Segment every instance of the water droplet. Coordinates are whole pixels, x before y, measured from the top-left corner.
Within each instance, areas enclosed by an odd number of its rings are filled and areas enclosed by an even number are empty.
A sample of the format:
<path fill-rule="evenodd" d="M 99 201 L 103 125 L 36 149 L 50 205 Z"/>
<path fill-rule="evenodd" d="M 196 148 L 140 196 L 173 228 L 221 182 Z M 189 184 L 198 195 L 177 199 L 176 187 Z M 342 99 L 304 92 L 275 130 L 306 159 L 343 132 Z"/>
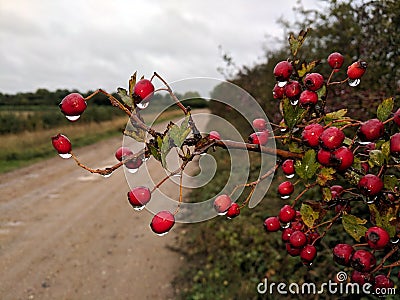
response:
<path fill-rule="evenodd" d="M 138 206 L 132 208 L 136 211 L 140 211 L 143 210 L 145 206 L 144 205 L 142 206 Z"/>
<path fill-rule="evenodd" d="M 290 222 L 286 223 L 281 223 L 281 228 L 285 229 L 290 227 L 291 222 L 290 224 Z"/>
<path fill-rule="evenodd" d="M 298 104 L 299 100 L 297 99 L 292 99 L 294 100 L 290 100 L 291 105 L 294 106 Z"/>
<path fill-rule="evenodd" d="M 144 157 L 143 156 L 142 161 L 145 162 L 151 157 Z"/>
<path fill-rule="evenodd" d="M 400 163 L 400 158 L 395 158 L 397 157 L 392 156 L 392 158 L 395 162 L 396 163 Z"/>
<path fill-rule="evenodd" d="M 295 174 L 293 173 L 294 174 L 286 175 L 284 176 L 287 176 L 285 177 L 289 179 L 294 177 Z"/>
<path fill-rule="evenodd" d="M 360 84 L 361 80 L 359 79 L 353 79 L 355 80 L 349 79 L 348 82 L 349 86 L 354 87 Z"/>
<path fill-rule="evenodd" d="M 127 168 L 126 166 L 127 171 L 132 174 L 135 174 L 138 170 L 138 168 L 133 168 L 135 169 Z"/>
<path fill-rule="evenodd" d="M 155 233 L 159 236 L 165 236 L 169 231 L 162 233 Z"/>
<path fill-rule="evenodd" d="M 181 177 L 182 176 L 181 173 L 178 173 L 171 176 L 175 177 Z"/>
<path fill-rule="evenodd" d="M 60 157 L 64 159 L 67 159 L 71 157 L 72 155 L 70 153 L 67 153 L 63 154 L 59 154 Z"/>
<path fill-rule="evenodd" d="M 368 204 L 373 204 L 377 199 L 377 197 L 365 197 L 364 200 L 365 203 Z M 370 191 L 371 190 L 367 190 L 368 194 Z"/>
<path fill-rule="evenodd" d="M 399 238 L 395 237 L 394 237 L 390 239 L 390 242 L 393 244 L 397 244 L 400 240 Z"/>
<path fill-rule="evenodd" d="M 227 211 L 220 213 L 217 214 L 221 216 L 228 214 L 227 213 Z"/>
<path fill-rule="evenodd" d="M 282 132 L 286 132 L 287 131 L 287 127 L 281 127 L 280 130 Z"/>
<path fill-rule="evenodd" d="M 291 196 L 287 195 L 285 196 L 281 196 L 281 200 L 282 198 L 284 200 L 289 198 Z"/>
<path fill-rule="evenodd" d="M 284 87 L 287 83 L 287 81 L 280 81 L 277 83 L 278 87 Z"/>
<path fill-rule="evenodd" d="M 75 121 L 79 119 L 80 117 L 80 115 L 72 116 L 66 115 L 65 117 L 70 121 Z"/>
<path fill-rule="evenodd" d="M 148 107 L 149 103 L 149 101 L 143 101 L 137 104 L 137 106 L 138 108 L 142 110 Z"/>
<path fill-rule="evenodd" d="M 199 155 L 203 156 L 208 155 L 206 154 L 208 153 L 204 152 Z"/>
<path fill-rule="evenodd" d="M 361 145 L 367 145 L 371 143 L 372 142 L 367 141 L 363 142 L 365 141 L 359 141 L 357 142 Z"/>
<path fill-rule="evenodd" d="M 110 177 L 112 173 L 108 173 L 110 174 L 107 174 L 101 175 L 105 178 L 109 178 Z"/>

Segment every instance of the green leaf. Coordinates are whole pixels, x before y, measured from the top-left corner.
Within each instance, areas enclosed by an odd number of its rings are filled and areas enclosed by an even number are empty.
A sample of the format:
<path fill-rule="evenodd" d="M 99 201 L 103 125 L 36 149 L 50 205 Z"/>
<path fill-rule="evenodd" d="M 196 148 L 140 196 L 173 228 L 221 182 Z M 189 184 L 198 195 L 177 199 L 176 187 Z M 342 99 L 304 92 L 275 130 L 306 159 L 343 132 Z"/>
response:
<path fill-rule="evenodd" d="M 391 153 L 390 152 L 390 141 L 386 141 L 388 142 L 384 142 L 381 147 L 381 150 L 387 162 L 388 161 L 389 161 Z"/>
<path fill-rule="evenodd" d="M 330 188 L 327 187 L 322 189 L 323 199 L 328 202 L 332 200 L 332 194 Z"/>
<path fill-rule="evenodd" d="M 128 107 L 132 107 L 133 105 L 133 99 L 127 94 L 127 90 L 123 88 L 118 88 L 117 91 L 117 93 L 125 105 L 126 104 Z"/>
<path fill-rule="evenodd" d="M 297 71 L 298 75 L 300 78 L 304 76 L 307 72 L 308 73 L 314 69 L 316 65 L 321 61 L 317 60 L 316 60 L 309 63 L 303 62 L 301 65 L 301 69 L 300 69 Z"/>
<path fill-rule="evenodd" d="M 394 99 L 393 97 L 383 100 L 382 102 L 378 107 L 377 112 L 377 116 L 379 120 L 383 122 L 383 121 L 387 120 L 391 113 L 393 109 L 394 105 Z"/>
<path fill-rule="evenodd" d="M 298 143 L 294 142 L 291 142 L 288 146 L 289 151 L 293 153 L 301 153 L 304 151 L 300 148 L 302 147 L 299 147 Z"/>
<path fill-rule="evenodd" d="M 386 189 L 394 192 L 396 187 L 400 186 L 398 180 L 395 175 L 385 175 L 383 176 L 384 188 Z"/>
<path fill-rule="evenodd" d="M 284 118 L 286 125 L 291 129 L 302 120 L 306 112 L 307 111 L 301 108 L 297 105 L 293 105 L 291 104 L 289 99 L 285 97 L 282 101 Z"/>
<path fill-rule="evenodd" d="M 361 226 L 367 223 L 367 220 L 363 219 L 361 219 L 353 215 L 349 214 L 345 214 L 342 218 L 342 224 L 346 232 L 356 240 L 356 241 L 360 242 L 360 239 L 364 236 L 367 229 L 365 226 Z"/>
<path fill-rule="evenodd" d="M 147 146 L 151 154 L 156 160 L 161 161 L 161 155 L 157 148 L 153 145 L 152 144 L 148 144 Z"/>
<path fill-rule="evenodd" d="M 390 223 L 392 221 L 396 219 L 396 211 L 394 207 L 389 207 L 385 209 L 384 209 L 380 207 L 380 211 L 374 204 L 370 204 L 369 206 L 371 217 L 375 224 L 380 227 L 386 230 L 390 236 L 390 237 L 394 237 L 396 233 L 396 227 Z"/>
<path fill-rule="evenodd" d="M 325 116 L 325 120 L 329 120 L 330 121 L 340 119 L 344 117 L 347 113 L 347 109 L 341 109 L 330 113 L 327 113 Z"/>
<path fill-rule="evenodd" d="M 304 180 L 311 179 L 315 174 L 320 165 L 316 160 L 316 154 L 314 150 L 308 150 L 301 161 L 296 161 L 295 166 L 295 170 L 297 175 Z"/>
<path fill-rule="evenodd" d="M 318 211 L 314 211 L 312 207 L 309 205 L 303 203 L 301 206 L 300 211 L 303 222 L 309 227 L 313 227 L 314 225 L 315 220 L 317 220 L 319 216 L 319 212 Z"/>
<path fill-rule="evenodd" d="M 186 138 L 191 131 L 191 129 L 189 126 L 189 121 L 190 115 L 188 114 L 185 119 L 180 126 L 175 125 L 175 124 L 170 127 L 169 133 L 170 137 L 174 143 L 177 147 L 181 147 Z"/>
<path fill-rule="evenodd" d="M 310 30 L 309 27 L 306 31 L 302 30 L 300 32 L 298 36 L 299 37 L 295 37 L 293 33 L 291 33 L 288 40 L 289 40 L 290 49 L 293 56 L 296 56 L 302 45 L 303 44 L 307 34 Z"/>
<path fill-rule="evenodd" d="M 321 88 L 316 91 L 316 92 L 318 96 L 318 100 L 321 101 L 325 101 L 326 97 L 327 89 L 326 90 L 326 85 L 323 85 Z"/>
<path fill-rule="evenodd" d="M 334 179 L 334 176 L 331 176 L 337 172 L 332 168 L 325 168 L 324 166 L 318 174 L 316 182 L 321 186 L 325 186 L 327 182 Z"/>
<path fill-rule="evenodd" d="M 368 161 L 371 167 L 376 166 L 382 166 L 384 163 L 385 158 L 381 150 L 371 150 L 369 153 L 369 161 Z"/>
<path fill-rule="evenodd" d="M 170 137 L 168 133 L 166 134 L 165 134 L 162 140 L 161 151 L 161 162 L 163 167 L 166 168 L 167 168 L 167 166 L 166 157 L 172 148 L 170 141 Z"/>

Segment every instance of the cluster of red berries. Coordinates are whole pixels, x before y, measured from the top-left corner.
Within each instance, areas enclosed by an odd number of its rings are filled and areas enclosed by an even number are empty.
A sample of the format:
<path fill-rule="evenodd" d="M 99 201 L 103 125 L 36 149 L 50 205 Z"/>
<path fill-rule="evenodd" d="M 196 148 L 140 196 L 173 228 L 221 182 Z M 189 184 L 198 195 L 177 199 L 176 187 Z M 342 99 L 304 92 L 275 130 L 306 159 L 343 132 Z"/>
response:
<path fill-rule="evenodd" d="M 389 276 L 382 274 L 374 275 L 374 269 L 377 265 L 377 259 L 375 255 L 375 251 L 383 250 L 389 243 L 390 237 L 387 231 L 380 227 L 374 226 L 368 229 L 365 234 L 365 239 L 369 247 L 373 252 L 368 249 L 355 249 L 352 245 L 343 243 L 336 245 L 333 249 L 333 260 L 340 265 L 353 268 L 354 269 L 351 276 L 351 281 L 360 285 L 367 283 L 371 284 L 375 289 L 380 288 L 391 288 L 395 285 L 393 281 Z"/>
<path fill-rule="evenodd" d="M 253 144 L 257 144 L 263 146 L 267 144 L 269 139 L 269 132 L 267 129 L 267 124 L 266 120 L 261 118 L 258 118 L 253 120 L 252 124 L 254 128 L 256 131 L 249 136 L 248 141 Z"/>
<path fill-rule="evenodd" d="M 214 208 L 219 215 L 225 215 L 230 219 L 237 217 L 240 213 L 240 207 L 237 203 L 233 202 L 230 196 L 225 194 L 220 194 L 222 195 L 217 196 L 214 201 L 213 204 Z"/>

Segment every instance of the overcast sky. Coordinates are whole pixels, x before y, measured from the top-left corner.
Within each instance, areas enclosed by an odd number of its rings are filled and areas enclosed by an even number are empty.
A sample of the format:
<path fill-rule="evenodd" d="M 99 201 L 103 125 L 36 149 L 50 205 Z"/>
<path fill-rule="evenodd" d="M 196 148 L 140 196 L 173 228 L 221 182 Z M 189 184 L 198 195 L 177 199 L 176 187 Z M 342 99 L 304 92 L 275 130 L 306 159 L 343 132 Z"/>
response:
<path fill-rule="evenodd" d="M 7 93 L 34 91 L 39 88 L 54 90 L 59 88 L 74 89 L 85 91 L 103 88 L 113 93 L 118 86 L 126 86 L 130 76 L 136 69 L 141 76 L 149 77 L 155 70 L 169 81 L 198 76 L 218 78 L 224 78 L 216 70 L 224 66 L 219 45 L 232 56 L 237 65 L 246 65 L 259 61 L 263 53 L 263 46 L 269 47 L 274 46 L 266 44 L 266 35 L 282 37 L 282 30 L 275 22 L 280 16 L 291 17 L 295 0 L 252 0 L 248 1 L 224 0 L 172 1 L 104 0 L 0 0 L 0 92 Z M 303 0 L 304 7 L 309 8 L 320 6 L 319 0 Z"/>

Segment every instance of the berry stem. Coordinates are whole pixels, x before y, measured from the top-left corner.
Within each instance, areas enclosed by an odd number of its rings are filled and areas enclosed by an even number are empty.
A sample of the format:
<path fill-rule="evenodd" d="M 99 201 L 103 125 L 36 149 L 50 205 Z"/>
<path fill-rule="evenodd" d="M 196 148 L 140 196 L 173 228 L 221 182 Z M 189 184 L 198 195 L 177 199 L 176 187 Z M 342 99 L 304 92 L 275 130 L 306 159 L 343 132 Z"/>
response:
<path fill-rule="evenodd" d="M 180 208 L 181 204 L 183 200 L 183 191 L 182 187 L 183 175 L 183 170 L 184 169 L 180 168 L 180 173 L 179 190 L 179 200 L 178 205 L 176 209 L 173 214 L 174 215 L 176 215 L 178 212 Z"/>
<path fill-rule="evenodd" d="M 378 271 L 383 268 L 383 266 L 387 259 L 388 259 L 395 253 L 399 250 L 399 245 L 396 245 L 396 246 L 392 248 L 390 252 L 389 252 L 383 257 L 381 261 L 371 272 L 371 274 L 372 274 Z M 389 267 L 391 265 L 389 265 L 385 267 Z M 398 262 L 395 263 L 399 263 L 399 260 Z"/>
<path fill-rule="evenodd" d="M 90 172 L 90 173 L 94 173 L 99 174 L 104 176 L 109 175 L 114 171 L 120 167 L 124 164 L 124 161 L 122 161 L 114 165 L 115 166 L 108 167 L 104 169 L 93 169 L 81 163 L 71 150 L 71 152 L 70 153 L 77 164 L 80 167 Z"/>
<path fill-rule="evenodd" d="M 130 110 L 126 108 L 123 104 L 112 95 L 102 89 L 98 89 L 90 95 L 85 98 L 85 101 L 87 101 L 94 97 L 96 95 L 100 93 L 105 95 L 110 101 L 113 106 L 117 107 L 123 111 L 129 116 L 133 115 L 132 114 Z"/>

